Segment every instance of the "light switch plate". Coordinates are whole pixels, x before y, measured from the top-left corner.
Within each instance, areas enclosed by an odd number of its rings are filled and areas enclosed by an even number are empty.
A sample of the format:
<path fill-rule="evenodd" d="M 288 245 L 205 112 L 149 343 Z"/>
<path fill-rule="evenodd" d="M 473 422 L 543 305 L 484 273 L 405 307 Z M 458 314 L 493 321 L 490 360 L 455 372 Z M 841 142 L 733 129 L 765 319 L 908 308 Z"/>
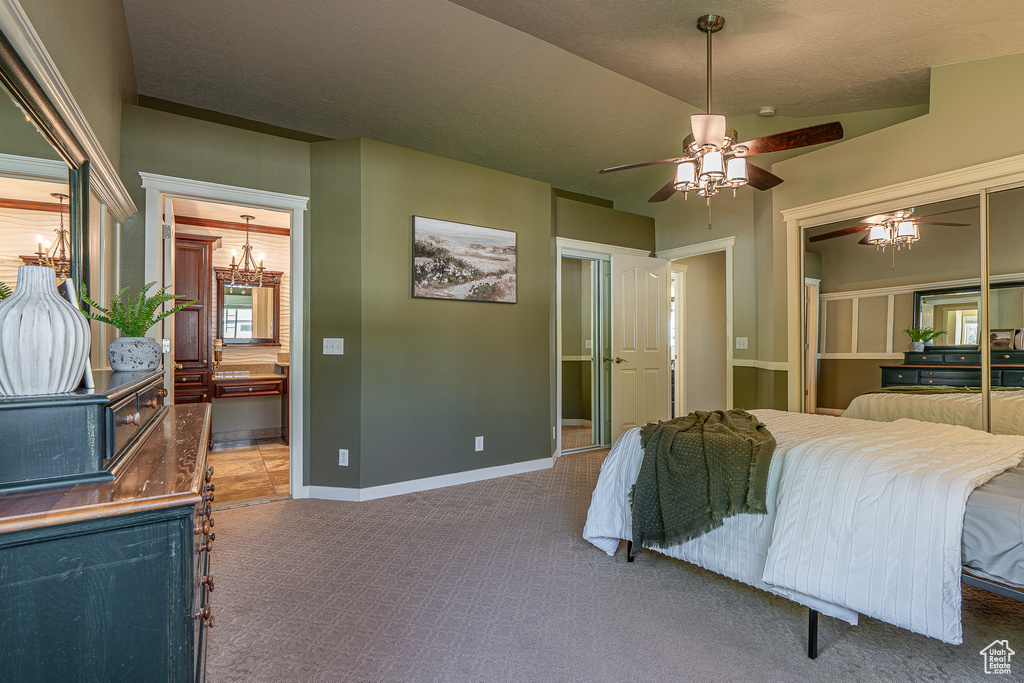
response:
<path fill-rule="evenodd" d="M 736 349 L 743 350 L 748 349 L 748 337 L 736 337 Z"/>
<path fill-rule="evenodd" d="M 323 338 L 323 355 L 344 355 L 344 338 Z"/>

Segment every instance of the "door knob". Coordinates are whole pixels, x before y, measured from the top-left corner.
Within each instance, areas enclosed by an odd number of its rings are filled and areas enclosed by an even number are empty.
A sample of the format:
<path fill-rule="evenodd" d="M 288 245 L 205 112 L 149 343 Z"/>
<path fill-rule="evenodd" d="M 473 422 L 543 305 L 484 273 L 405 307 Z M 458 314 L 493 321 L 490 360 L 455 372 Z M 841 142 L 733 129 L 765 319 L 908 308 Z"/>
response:
<path fill-rule="evenodd" d="M 179 363 L 174 363 L 174 369 L 179 370 L 183 369 L 183 365 Z"/>
<path fill-rule="evenodd" d="M 620 364 L 621 363 L 626 362 L 625 359 L 616 356 L 614 360 L 616 364 Z"/>

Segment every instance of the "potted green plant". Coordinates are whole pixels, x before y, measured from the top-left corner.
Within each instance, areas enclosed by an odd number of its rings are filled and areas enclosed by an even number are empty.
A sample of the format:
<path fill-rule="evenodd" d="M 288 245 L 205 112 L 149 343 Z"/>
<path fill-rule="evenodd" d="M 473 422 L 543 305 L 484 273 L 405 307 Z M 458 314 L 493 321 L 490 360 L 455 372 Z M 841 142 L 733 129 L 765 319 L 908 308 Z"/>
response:
<path fill-rule="evenodd" d="M 946 330 L 937 330 L 931 327 L 911 327 L 904 330 L 911 340 L 911 350 L 915 352 L 923 352 L 925 344 L 946 333 Z"/>
<path fill-rule="evenodd" d="M 122 288 L 111 301 L 109 310 L 88 298 L 84 283 L 80 291 L 81 300 L 96 311 L 85 312 L 86 317 L 111 325 L 120 331 L 122 335 L 112 341 L 108 348 L 108 358 L 112 371 L 151 371 L 159 366 L 161 355 L 160 343 L 155 339 L 145 336 L 146 332 L 159 321 L 193 304 L 195 300 L 183 303 L 158 313 L 159 308 L 165 303 L 176 298 L 175 294 L 166 292 L 167 285 L 148 297 L 146 292 L 157 283 L 151 281 L 143 287 L 134 299 L 129 294 L 122 300 L 128 288 Z"/>

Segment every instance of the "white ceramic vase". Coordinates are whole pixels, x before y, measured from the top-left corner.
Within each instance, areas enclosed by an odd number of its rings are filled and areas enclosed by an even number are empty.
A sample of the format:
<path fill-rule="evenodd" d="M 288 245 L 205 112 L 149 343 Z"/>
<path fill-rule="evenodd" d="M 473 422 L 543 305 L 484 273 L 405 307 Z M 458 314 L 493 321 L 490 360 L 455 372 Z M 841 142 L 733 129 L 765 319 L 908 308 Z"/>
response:
<path fill-rule="evenodd" d="M 52 268 L 40 266 L 20 266 L 18 272 L 17 285 L 13 294 L 0 302 L 0 396 L 15 396 L 63 393 L 75 390 L 81 381 L 90 348 L 91 337 L 88 321 L 78 309 L 59 294 L 56 287 L 56 274 Z"/>

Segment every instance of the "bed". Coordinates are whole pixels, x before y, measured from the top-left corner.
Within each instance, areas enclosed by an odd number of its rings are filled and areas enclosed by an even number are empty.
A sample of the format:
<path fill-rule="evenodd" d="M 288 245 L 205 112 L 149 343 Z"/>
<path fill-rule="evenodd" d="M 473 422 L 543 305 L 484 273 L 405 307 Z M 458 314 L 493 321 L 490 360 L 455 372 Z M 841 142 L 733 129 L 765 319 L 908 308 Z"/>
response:
<path fill-rule="evenodd" d="M 808 655 L 815 657 L 817 612 L 856 624 L 861 613 L 955 644 L 962 642 L 960 619 L 960 580 L 1019 599 L 1024 595 L 1024 502 L 1024 437 L 994 435 L 955 425 L 939 425 L 904 418 L 888 423 L 768 410 L 750 411 L 769 428 L 778 442 L 769 473 L 766 515 L 742 514 L 727 518 L 723 526 L 690 541 L 669 547 L 652 549 L 805 605 L 810 609 Z M 643 459 L 638 428 L 621 436 L 603 463 L 584 529 L 584 538 L 611 556 L 632 534 L 629 494 Z"/>
<path fill-rule="evenodd" d="M 903 393 L 897 388 L 856 396 L 842 416 L 846 417 L 882 421 L 890 421 L 901 418 L 910 418 L 929 422 L 967 426 L 976 429 L 982 429 L 981 404 L 981 394 L 977 391 L 957 390 L 953 388 L 946 388 L 950 393 L 923 393 L 916 386 L 914 391 Z M 1000 390 L 994 387 L 991 396 L 991 431 L 995 434 L 1024 435 L 1024 390 Z"/>

